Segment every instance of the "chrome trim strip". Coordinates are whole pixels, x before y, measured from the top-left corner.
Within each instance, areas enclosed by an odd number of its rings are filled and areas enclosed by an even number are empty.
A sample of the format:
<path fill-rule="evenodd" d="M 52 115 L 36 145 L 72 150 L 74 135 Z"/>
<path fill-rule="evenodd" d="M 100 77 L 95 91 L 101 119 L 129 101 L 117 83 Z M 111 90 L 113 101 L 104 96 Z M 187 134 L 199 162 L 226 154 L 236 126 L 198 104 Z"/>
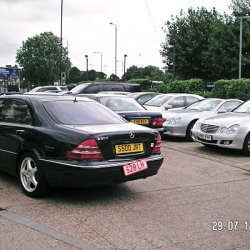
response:
<path fill-rule="evenodd" d="M 5 150 L 1 149 L 0 150 L 0 151 L 8 153 L 17 155 L 17 153 Z"/>
<path fill-rule="evenodd" d="M 91 165 L 87 166 L 79 165 L 75 164 L 71 164 L 64 162 L 56 161 L 52 160 L 40 159 L 38 160 L 41 161 L 46 162 L 53 163 L 66 166 L 82 168 L 93 169 L 104 168 L 124 166 L 124 162 L 111 163 L 107 162 L 107 164 L 93 165 L 92 167 Z M 148 162 L 155 161 L 155 160 L 159 160 L 163 159 L 163 156 L 161 155 L 157 155 L 147 158 L 141 158 L 144 159 Z M 136 159 L 134 160 L 128 160 L 127 163 L 134 161 L 136 161 Z"/>

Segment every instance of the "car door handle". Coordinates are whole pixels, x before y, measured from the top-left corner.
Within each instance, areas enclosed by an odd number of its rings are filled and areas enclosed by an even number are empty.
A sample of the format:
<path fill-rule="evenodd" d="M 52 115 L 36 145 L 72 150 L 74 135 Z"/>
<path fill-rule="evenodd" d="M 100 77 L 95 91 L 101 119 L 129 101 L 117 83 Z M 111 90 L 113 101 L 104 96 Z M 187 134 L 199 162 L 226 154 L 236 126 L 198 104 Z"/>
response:
<path fill-rule="evenodd" d="M 16 130 L 17 135 L 18 134 L 21 134 L 25 132 L 25 130 Z"/>

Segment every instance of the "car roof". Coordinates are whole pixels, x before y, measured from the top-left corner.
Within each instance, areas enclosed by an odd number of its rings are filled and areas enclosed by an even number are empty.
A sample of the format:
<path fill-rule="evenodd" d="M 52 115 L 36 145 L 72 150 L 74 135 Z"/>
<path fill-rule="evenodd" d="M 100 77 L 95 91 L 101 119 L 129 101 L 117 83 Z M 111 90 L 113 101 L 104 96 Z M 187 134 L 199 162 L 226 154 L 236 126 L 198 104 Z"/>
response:
<path fill-rule="evenodd" d="M 131 98 L 131 99 L 133 98 L 127 95 L 114 93 L 115 94 L 111 93 L 105 93 L 99 92 L 101 93 L 91 94 L 80 94 L 75 96 L 85 97 L 84 96 L 100 97 L 117 97 L 122 98 L 120 97 L 127 98 Z"/>
<path fill-rule="evenodd" d="M 129 93 L 129 97 L 130 95 L 133 96 L 138 96 L 136 95 L 140 96 L 138 95 L 151 94 L 157 94 L 158 95 L 162 93 L 155 92 L 151 91 L 153 92 L 147 91 L 149 92 L 143 91 L 141 92 L 133 92 Z"/>
<path fill-rule="evenodd" d="M 65 100 L 76 100 L 78 99 L 86 101 L 94 101 L 90 99 L 78 96 L 64 95 L 58 95 L 55 99 L 55 93 L 52 94 L 54 95 L 38 95 L 28 94 L 28 93 L 24 95 L 21 94 L 11 95 L 0 96 L 0 99 L 11 99 L 16 98 L 28 101 L 32 100 L 36 101 L 48 101 Z"/>
<path fill-rule="evenodd" d="M 184 93 L 161 93 L 163 94 L 159 94 L 162 95 L 171 96 L 169 95 L 174 96 L 184 95 L 191 96 L 200 96 L 196 94 Z M 202 97 L 201 95 L 200 97 Z"/>

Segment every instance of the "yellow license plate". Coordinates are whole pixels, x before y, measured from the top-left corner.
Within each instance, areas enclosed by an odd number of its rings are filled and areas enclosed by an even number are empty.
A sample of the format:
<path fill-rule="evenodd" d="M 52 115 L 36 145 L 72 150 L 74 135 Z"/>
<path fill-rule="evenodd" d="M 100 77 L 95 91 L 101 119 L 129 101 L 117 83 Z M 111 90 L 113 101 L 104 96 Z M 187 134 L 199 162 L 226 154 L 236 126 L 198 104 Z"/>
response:
<path fill-rule="evenodd" d="M 131 122 L 139 125 L 148 125 L 149 123 L 149 119 L 134 119 L 132 120 L 131 121 Z"/>
<path fill-rule="evenodd" d="M 131 143 L 129 144 L 125 144 L 115 145 L 115 153 L 118 154 L 125 154 L 132 153 L 143 152 L 144 150 L 144 148 L 143 143 Z"/>

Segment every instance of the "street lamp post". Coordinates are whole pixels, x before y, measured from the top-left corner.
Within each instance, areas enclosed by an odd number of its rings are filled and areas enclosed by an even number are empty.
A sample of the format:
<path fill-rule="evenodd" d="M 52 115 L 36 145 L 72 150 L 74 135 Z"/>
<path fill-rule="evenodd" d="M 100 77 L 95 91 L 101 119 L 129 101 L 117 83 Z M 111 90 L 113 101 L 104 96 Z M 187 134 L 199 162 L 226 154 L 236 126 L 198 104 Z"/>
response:
<path fill-rule="evenodd" d="M 62 83 L 62 46 L 63 48 L 62 39 L 62 31 L 63 15 L 63 0 L 61 0 L 61 15 L 60 30 L 60 79 L 59 77 L 60 81 L 60 86 Z"/>
<path fill-rule="evenodd" d="M 250 16 L 241 16 L 240 19 L 240 38 L 239 53 L 239 79 L 241 79 L 241 75 L 242 63 L 242 37 L 243 23 L 243 19 L 245 19 L 249 21 L 250 21 Z"/>
<path fill-rule="evenodd" d="M 125 74 L 126 70 L 126 62 L 127 54 L 124 54 L 124 65 L 123 74 Z"/>
<path fill-rule="evenodd" d="M 100 71 L 102 74 L 102 52 L 92 52 L 96 54 L 100 54 L 101 62 L 101 71 Z"/>
<path fill-rule="evenodd" d="M 88 55 L 85 55 L 86 61 L 86 76 L 88 82 Z"/>
<path fill-rule="evenodd" d="M 115 26 L 115 75 L 117 75 L 117 25 L 111 22 L 110 23 L 110 24 Z"/>

